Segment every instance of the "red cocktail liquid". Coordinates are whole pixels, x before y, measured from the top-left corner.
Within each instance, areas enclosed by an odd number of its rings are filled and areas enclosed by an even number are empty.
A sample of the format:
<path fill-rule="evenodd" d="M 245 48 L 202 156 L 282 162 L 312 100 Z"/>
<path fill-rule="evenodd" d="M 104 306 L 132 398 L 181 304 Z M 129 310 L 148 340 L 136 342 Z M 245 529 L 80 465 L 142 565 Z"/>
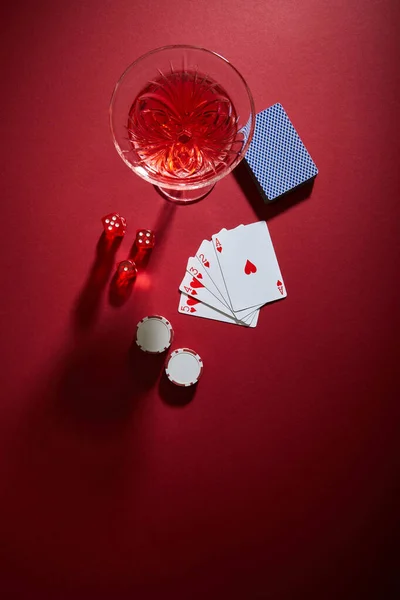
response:
<path fill-rule="evenodd" d="M 172 71 L 167 74 L 163 74 L 147 84 L 135 99 L 130 110 L 128 120 L 128 135 L 139 163 L 151 176 L 159 178 L 160 182 L 178 182 L 192 183 L 203 182 L 216 176 L 232 163 L 241 150 L 243 139 L 237 128 L 238 118 L 234 107 L 226 91 L 216 82 L 209 77 L 194 71 Z"/>

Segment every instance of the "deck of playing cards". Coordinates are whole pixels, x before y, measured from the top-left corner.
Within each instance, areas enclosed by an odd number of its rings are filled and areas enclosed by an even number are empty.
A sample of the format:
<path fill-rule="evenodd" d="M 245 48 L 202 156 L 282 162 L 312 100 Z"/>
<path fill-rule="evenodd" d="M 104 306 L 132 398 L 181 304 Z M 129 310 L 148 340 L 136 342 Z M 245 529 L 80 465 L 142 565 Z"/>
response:
<path fill-rule="evenodd" d="M 188 259 L 185 275 L 179 287 L 181 293 L 178 311 L 185 314 L 250 327 L 257 326 L 259 310 L 264 304 L 282 299 L 287 295 L 266 222 L 262 221 L 247 225 L 241 225 L 231 230 L 222 229 L 219 233 L 213 235 L 211 240 L 203 240 L 195 256 Z"/>
<path fill-rule="evenodd" d="M 261 193 L 265 201 L 272 201 L 313 178 L 319 173 L 317 168 L 281 104 L 277 103 L 256 115 L 256 121 L 254 135 L 245 157 L 246 162 L 259 187 Z"/>

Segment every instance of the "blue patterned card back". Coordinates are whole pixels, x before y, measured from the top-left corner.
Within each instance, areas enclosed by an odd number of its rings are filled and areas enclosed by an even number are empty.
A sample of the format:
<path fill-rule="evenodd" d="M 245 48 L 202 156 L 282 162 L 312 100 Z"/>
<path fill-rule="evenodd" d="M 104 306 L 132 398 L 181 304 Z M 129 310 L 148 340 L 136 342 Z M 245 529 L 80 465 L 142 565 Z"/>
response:
<path fill-rule="evenodd" d="M 245 157 L 248 165 L 265 195 L 267 201 L 272 201 L 303 183 L 318 175 L 318 170 L 310 155 L 301 140 L 281 104 L 277 103 L 256 115 L 256 121 L 254 135 Z"/>

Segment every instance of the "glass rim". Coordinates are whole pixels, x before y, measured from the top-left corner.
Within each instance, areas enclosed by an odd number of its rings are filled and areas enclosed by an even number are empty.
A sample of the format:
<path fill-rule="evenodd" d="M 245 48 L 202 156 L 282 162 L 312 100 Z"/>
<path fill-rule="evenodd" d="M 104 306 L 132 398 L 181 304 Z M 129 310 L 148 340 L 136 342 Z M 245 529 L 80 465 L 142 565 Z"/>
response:
<path fill-rule="evenodd" d="M 117 81 L 111 96 L 109 107 L 109 123 L 114 144 L 119 155 L 126 165 L 137 175 L 151 184 L 168 189 L 181 190 L 197 189 L 211 185 L 213 185 L 231 172 L 242 160 L 249 146 L 253 136 L 255 125 L 255 106 L 253 97 L 250 89 L 245 79 L 235 66 L 227 59 L 219 53 L 200 46 L 184 44 L 174 44 L 159 47 L 149 51 L 140 56 L 127 66 Z M 125 153 L 121 148 L 117 140 L 113 125 L 113 113 L 114 103 L 120 86 L 125 78 L 132 69 L 145 59 L 154 54 L 167 50 L 172 50 L 174 49 L 185 49 L 201 51 L 210 54 L 226 63 L 236 74 L 242 82 L 246 91 L 250 104 L 250 115 L 251 123 L 248 137 L 238 157 L 220 173 L 219 173 L 212 178 L 202 182 L 189 183 L 184 180 L 171 183 L 169 182 L 160 182 L 147 173 L 140 173 L 136 170 L 135 166 L 126 159 Z"/>

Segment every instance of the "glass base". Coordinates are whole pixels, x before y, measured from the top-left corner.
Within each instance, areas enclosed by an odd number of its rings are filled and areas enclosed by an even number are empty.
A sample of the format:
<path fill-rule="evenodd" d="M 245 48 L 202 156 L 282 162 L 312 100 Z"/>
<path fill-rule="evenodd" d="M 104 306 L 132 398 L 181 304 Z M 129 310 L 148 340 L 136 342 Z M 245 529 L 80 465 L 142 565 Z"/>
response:
<path fill-rule="evenodd" d="M 177 204 L 188 204 L 196 202 L 202 199 L 211 192 L 215 185 L 216 184 L 211 184 L 211 185 L 196 189 L 190 190 L 177 190 L 169 189 L 158 186 L 158 188 L 164 197 L 169 200 Z"/>

